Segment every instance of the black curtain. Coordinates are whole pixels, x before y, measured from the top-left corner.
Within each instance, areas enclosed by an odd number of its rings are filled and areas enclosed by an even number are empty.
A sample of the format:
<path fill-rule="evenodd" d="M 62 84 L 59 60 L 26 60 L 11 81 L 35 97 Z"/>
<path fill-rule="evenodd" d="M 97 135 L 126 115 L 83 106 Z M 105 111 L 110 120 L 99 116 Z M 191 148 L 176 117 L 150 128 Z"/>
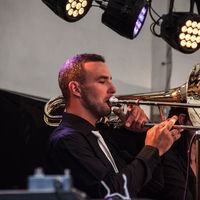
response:
<path fill-rule="evenodd" d="M 0 189 L 27 189 L 27 179 L 29 175 L 33 175 L 35 168 L 42 166 L 42 162 L 44 153 L 44 149 L 49 136 L 54 128 L 47 125 L 44 121 L 44 106 L 46 102 L 42 100 L 37 100 L 7 91 L 0 90 Z"/>

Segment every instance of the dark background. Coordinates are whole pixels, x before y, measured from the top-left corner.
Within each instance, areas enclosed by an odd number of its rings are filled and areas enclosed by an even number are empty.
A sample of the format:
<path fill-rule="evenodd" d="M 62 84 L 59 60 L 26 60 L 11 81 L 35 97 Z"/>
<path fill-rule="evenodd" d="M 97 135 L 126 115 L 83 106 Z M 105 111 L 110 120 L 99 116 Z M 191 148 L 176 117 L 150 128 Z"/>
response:
<path fill-rule="evenodd" d="M 1 125 L 0 134 L 0 189 L 27 189 L 27 179 L 29 175 L 33 175 L 35 167 L 41 167 L 44 153 L 44 149 L 49 136 L 55 127 L 48 126 L 44 121 L 44 107 L 47 101 L 35 99 L 31 97 L 25 97 L 25 96 L 8 91 L 0 90 L 0 127 Z"/>

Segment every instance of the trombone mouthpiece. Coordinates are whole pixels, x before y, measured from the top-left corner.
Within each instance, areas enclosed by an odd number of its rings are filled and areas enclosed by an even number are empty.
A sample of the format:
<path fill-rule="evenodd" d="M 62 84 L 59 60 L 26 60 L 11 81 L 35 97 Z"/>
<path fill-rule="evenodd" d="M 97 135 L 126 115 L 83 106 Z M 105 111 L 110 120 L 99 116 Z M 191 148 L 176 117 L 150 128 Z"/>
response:
<path fill-rule="evenodd" d="M 109 104 L 112 108 L 112 106 L 117 106 L 118 105 L 119 107 L 119 100 L 114 96 L 112 96 L 109 100 Z"/>

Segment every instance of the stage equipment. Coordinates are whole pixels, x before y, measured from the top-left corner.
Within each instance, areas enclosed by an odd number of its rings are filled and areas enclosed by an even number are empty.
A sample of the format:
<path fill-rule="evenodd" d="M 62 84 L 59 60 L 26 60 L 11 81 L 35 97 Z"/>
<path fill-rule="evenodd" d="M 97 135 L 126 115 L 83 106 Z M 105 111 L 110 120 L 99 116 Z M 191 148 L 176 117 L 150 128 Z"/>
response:
<path fill-rule="evenodd" d="M 90 8 L 92 3 L 92 0 L 42 0 L 42 2 L 48 6 L 54 13 L 63 19 L 69 22 L 75 22 L 81 19 L 86 15 Z"/>
<path fill-rule="evenodd" d="M 71 176 L 69 168 L 64 171 L 64 175 L 54 176 L 56 175 L 45 175 L 42 168 L 40 167 L 35 169 L 34 174 L 28 177 L 28 189 L 29 191 L 44 190 L 62 190 L 68 192 L 71 190 L 72 186 Z"/>
<path fill-rule="evenodd" d="M 148 0 L 125 0 L 127 1 L 121 0 L 95 0 L 95 2 L 99 4 L 101 9 L 105 10 L 102 16 L 102 23 L 104 24 L 122 36 L 130 39 L 134 39 L 138 35 L 141 30 L 145 20 L 147 14 L 148 8 Z M 75 22 L 83 18 L 87 13 L 91 7 L 93 0 L 42 0 L 42 2 L 48 6 L 54 13 L 63 19 L 69 22 Z"/>
<path fill-rule="evenodd" d="M 36 168 L 35 171 L 34 175 L 30 175 L 28 178 L 28 189 L 26 190 L 0 190 L 0 199 L 3 200 L 37 200 L 54 200 L 59 199 L 59 200 L 63 199 L 72 200 L 89 200 L 89 198 L 86 193 L 81 191 L 74 188 L 72 182 L 73 182 L 70 174 L 70 170 L 68 169 L 65 170 L 63 175 L 58 174 L 52 175 L 45 175 L 42 168 Z"/>
<path fill-rule="evenodd" d="M 122 36 L 127 38 L 129 39 L 133 39 L 138 35 L 141 30 L 147 15 L 148 9 L 148 1 L 146 0 L 135 0 L 137 1 L 130 0 L 126 1 L 122 0 L 109 0 L 107 6 L 101 6 L 101 9 L 102 7 L 105 11 L 102 16 L 102 23 L 103 23 L 110 28 Z M 101 2 L 106 2 L 104 1 L 95 0 L 101 5 Z"/>
<path fill-rule="evenodd" d="M 190 10 L 190 12 L 172 12 L 174 1 L 175 0 L 171 0 L 170 4 L 169 13 L 165 15 L 162 16 L 163 21 L 161 27 L 161 35 L 162 39 L 166 41 L 169 45 L 180 52 L 188 54 L 193 53 L 199 49 L 200 47 L 200 15 L 198 14 L 193 13 L 193 6 Z"/>
<path fill-rule="evenodd" d="M 162 113 L 162 106 L 173 107 L 180 107 L 187 108 L 193 126 L 182 126 L 174 125 L 174 128 L 181 129 L 179 128 L 189 129 L 200 130 L 200 62 L 191 69 L 188 80 L 185 84 L 181 86 L 176 88 L 158 92 L 146 93 L 135 94 L 127 95 L 117 95 L 113 98 L 111 97 L 109 101 L 111 107 L 116 106 L 120 106 L 126 104 L 148 105 L 157 106 L 159 108 L 162 120 L 165 121 L 164 116 Z M 55 111 L 61 108 L 63 113 L 65 106 L 65 104 L 63 96 L 59 96 L 49 100 L 46 104 L 44 108 L 44 119 L 47 124 L 51 126 L 58 126 L 62 118 L 62 115 L 53 115 L 53 111 Z M 100 120 L 109 125 L 113 125 L 116 127 L 124 125 L 124 123 L 117 119 L 109 119 L 110 115 L 105 117 Z M 149 123 L 143 125 L 146 127 L 151 127 L 156 124 Z"/>

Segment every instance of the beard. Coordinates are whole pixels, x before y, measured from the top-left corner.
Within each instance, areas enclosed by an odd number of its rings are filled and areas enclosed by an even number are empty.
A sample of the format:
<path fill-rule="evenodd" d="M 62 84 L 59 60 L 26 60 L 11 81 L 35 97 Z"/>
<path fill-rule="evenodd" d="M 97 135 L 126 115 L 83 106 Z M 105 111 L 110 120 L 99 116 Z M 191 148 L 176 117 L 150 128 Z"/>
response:
<path fill-rule="evenodd" d="M 110 114 L 111 110 L 111 108 L 107 105 L 109 104 L 105 105 L 104 105 L 100 103 L 96 102 L 92 102 L 88 97 L 90 96 L 88 91 L 86 90 L 88 89 L 82 88 L 82 90 L 81 94 L 83 102 L 83 106 L 88 109 L 91 114 L 97 119 L 100 119 L 101 117 L 108 116 Z"/>

